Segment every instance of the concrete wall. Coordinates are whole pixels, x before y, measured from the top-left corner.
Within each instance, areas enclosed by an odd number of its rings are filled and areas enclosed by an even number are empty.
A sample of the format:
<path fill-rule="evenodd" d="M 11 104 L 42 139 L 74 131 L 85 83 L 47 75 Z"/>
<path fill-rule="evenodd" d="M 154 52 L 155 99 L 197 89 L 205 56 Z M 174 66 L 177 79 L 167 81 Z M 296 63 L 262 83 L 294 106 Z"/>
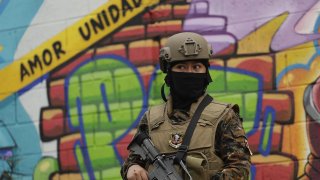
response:
<path fill-rule="evenodd" d="M 217 100 L 239 104 L 250 146 L 254 154 L 252 158 L 251 179 L 309 179 L 319 177 L 320 159 L 320 114 L 320 62 L 318 45 L 319 33 L 319 15 L 320 3 L 315 0 L 296 1 L 258 0 L 237 1 L 231 0 L 105 0 L 33 1 L 13 0 L 0 0 L 0 174 L 18 179 L 121 179 L 119 174 L 120 166 L 128 153 L 126 147 L 134 134 L 139 120 L 148 107 L 162 102 L 160 92 L 164 76 L 159 70 L 158 60 L 159 48 L 165 43 L 168 36 L 183 31 L 192 31 L 202 34 L 213 47 L 215 55 L 210 61 L 211 65 L 210 71 L 213 81 L 207 91 Z"/>

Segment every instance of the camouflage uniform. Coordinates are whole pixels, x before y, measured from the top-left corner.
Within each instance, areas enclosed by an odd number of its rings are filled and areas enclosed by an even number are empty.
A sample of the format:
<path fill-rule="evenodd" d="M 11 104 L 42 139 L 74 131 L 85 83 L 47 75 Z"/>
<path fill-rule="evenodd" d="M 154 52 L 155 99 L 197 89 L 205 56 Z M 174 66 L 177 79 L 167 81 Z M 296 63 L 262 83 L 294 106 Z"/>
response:
<path fill-rule="evenodd" d="M 188 125 L 193 114 L 201 101 L 200 98 L 203 97 L 208 84 L 212 81 L 209 71 L 209 60 L 212 54 L 212 49 L 206 39 L 197 33 L 189 32 L 182 32 L 169 37 L 165 45 L 161 48 L 159 57 L 160 67 L 163 73 L 168 73 L 165 78 L 165 82 L 170 88 L 171 95 L 166 103 L 157 106 L 151 107 L 143 117 L 138 127 L 138 131 L 147 133 L 160 153 L 174 155 L 183 137 Z M 239 110 L 237 105 L 231 106 L 221 103 L 211 102 L 204 110 L 201 115 L 190 142 L 186 158 L 186 164 L 189 172 L 194 179 L 248 179 L 251 163 L 250 158 L 251 154 L 242 124 L 242 120 L 239 116 Z M 149 171 L 149 165 L 137 156 L 130 153 L 123 165 L 121 171 L 121 175 L 125 180 L 128 169 L 131 165 L 137 164 Z M 202 69 L 198 71 L 193 67 Z M 189 61 L 188 65 L 183 63 Z M 179 66 L 184 67 L 179 70 Z M 167 98 L 162 96 L 163 100 Z M 195 162 L 200 162 L 195 165 Z M 201 63 L 201 65 L 196 64 Z"/>
<path fill-rule="evenodd" d="M 248 179 L 251 164 L 250 157 L 252 154 L 249 148 L 247 140 L 242 124 L 242 118 L 240 118 L 238 113 L 233 110 L 230 110 L 219 123 L 216 132 L 211 132 L 216 134 L 215 147 L 215 152 L 223 161 L 224 165 L 222 169 L 210 179 Z M 140 159 L 140 157 L 130 153 L 128 158 L 125 161 L 121 169 L 121 176 L 126 180 L 126 175 L 128 168 L 132 165 L 137 164 L 142 167 L 147 168 L 148 164 Z M 189 112 L 181 110 L 173 110 L 170 114 L 170 119 L 173 124 L 179 123 L 183 123 L 190 118 Z M 138 131 L 149 133 L 148 122 L 146 113 L 142 118 L 138 127 Z"/>

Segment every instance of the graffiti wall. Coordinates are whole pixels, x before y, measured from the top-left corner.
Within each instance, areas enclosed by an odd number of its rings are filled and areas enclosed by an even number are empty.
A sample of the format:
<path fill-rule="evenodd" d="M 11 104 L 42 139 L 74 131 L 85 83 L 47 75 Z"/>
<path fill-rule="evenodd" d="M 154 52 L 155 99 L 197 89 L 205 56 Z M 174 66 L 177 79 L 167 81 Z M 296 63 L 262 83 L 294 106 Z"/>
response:
<path fill-rule="evenodd" d="M 121 179 L 119 172 L 124 159 L 128 154 L 126 147 L 136 131 L 136 127 L 141 117 L 148 107 L 162 102 L 160 91 L 165 75 L 160 72 L 158 61 L 159 50 L 170 36 L 176 33 L 186 31 L 196 32 L 203 35 L 212 46 L 215 54 L 210 61 L 210 71 L 213 81 L 208 88 L 208 92 L 218 101 L 230 102 L 239 104 L 250 146 L 254 154 L 252 158 L 251 179 L 316 179 L 320 174 L 320 50 L 318 46 L 320 22 L 319 14 L 320 2 L 316 0 L 295 1 L 259 0 L 236 1 L 232 0 L 136 0 L 55 1 L 41 0 L 26 1 L 19 0 L 0 0 L 0 178 L 11 177 L 15 179 Z"/>

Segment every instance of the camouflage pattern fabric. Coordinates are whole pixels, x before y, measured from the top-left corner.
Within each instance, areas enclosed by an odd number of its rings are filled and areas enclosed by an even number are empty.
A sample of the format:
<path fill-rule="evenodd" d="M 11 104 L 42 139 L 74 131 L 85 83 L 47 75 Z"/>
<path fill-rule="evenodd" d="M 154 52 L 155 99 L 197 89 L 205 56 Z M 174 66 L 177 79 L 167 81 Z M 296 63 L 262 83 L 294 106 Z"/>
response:
<path fill-rule="evenodd" d="M 242 118 L 236 113 L 231 109 L 226 115 L 224 119 L 218 125 L 217 131 L 212 133 L 216 133 L 216 141 L 215 146 L 216 154 L 222 159 L 224 163 L 224 167 L 215 175 L 211 179 L 217 180 L 224 179 L 249 179 L 249 174 L 251 163 L 250 158 L 252 154 L 250 149 L 248 143 L 242 124 Z M 121 171 L 121 176 L 126 180 L 126 174 L 129 167 L 134 164 L 137 164 L 145 168 L 148 165 L 139 158 L 141 157 L 129 153 L 129 155 L 122 166 Z M 172 123 L 176 123 L 185 121 L 189 116 L 184 112 L 180 112 L 176 110 L 172 112 L 170 118 Z M 138 127 L 138 131 L 148 133 L 148 128 L 146 115 L 144 115 L 140 122 Z"/>

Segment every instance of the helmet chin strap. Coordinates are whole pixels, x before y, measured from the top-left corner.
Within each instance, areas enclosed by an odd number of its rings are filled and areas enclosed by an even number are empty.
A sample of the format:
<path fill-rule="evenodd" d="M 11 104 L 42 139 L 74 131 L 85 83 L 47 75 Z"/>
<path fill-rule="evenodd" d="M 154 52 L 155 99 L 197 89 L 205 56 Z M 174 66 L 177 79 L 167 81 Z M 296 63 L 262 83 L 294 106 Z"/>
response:
<path fill-rule="evenodd" d="M 161 87 L 161 96 L 164 101 L 167 102 L 167 100 L 164 90 L 165 83 L 163 83 L 163 85 Z"/>

